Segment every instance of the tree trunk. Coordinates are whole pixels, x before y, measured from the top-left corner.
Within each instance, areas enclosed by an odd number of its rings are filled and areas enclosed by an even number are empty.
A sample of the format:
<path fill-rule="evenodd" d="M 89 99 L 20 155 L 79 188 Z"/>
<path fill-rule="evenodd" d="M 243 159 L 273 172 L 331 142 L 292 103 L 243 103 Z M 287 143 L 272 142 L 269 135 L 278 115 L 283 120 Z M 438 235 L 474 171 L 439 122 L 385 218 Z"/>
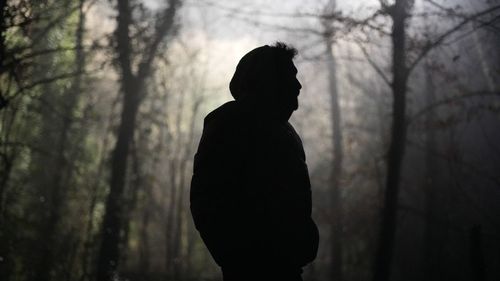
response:
<path fill-rule="evenodd" d="M 128 243 L 130 235 L 130 221 L 132 220 L 133 214 L 138 202 L 139 191 L 144 188 L 144 178 L 143 173 L 141 170 L 142 163 L 139 157 L 140 153 L 139 152 L 141 145 L 145 143 L 140 134 L 138 137 L 132 140 L 130 152 L 131 156 L 130 179 L 125 185 L 127 189 L 125 192 L 124 201 L 123 203 L 124 207 L 123 218 L 124 224 L 121 237 L 119 244 L 124 246 L 122 251 L 119 264 L 127 264 L 128 256 Z"/>
<path fill-rule="evenodd" d="M 408 72 L 406 64 L 406 36 L 405 25 L 409 3 L 405 0 L 396 0 L 394 5 L 389 8 L 393 23 L 391 38 L 392 40 L 392 66 L 393 78 L 391 87 L 393 96 L 392 119 L 391 141 L 388 153 L 387 166 L 387 173 L 386 184 L 384 194 L 384 203 L 382 211 L 381 226 L 379 237 L 379 242 L 376 256 L 373 281 L 386 281 L 390 280 L 391 269 L 395 238 L 397 219 L 399 184 L 401 173 L 402 161 L 405 147 L 406 131 L 405 113 L 406 105 L 406 97 Z"/>
<path fill-rule="evenodd" d="M 330 173 L 332 218 L 330 235 L 331 249 L 331 255 L 332 261 L 330 269 L 330 274 L 331 280 L 342 281 L 342 275 L 343 260 L 342 241 L 343 215 L 341 198 L 340 179 L 342 171 L 343 155 L 343 139 L 341 127 L 341 115 L 339 103 L 338 89 L 336 75 L 336 65 L 332 45 L 333 43 L 329 37 L 325 38 L 328 73 L 328 77 L 330 98 L 330 119 L 332 131 L 332 164 Z"/>
<path fill-rule="evenodd" d="M 0 168 L 2 172 L 0 178 L 0 226 L 3 219 L 3 198 L 10 175 L 12 168 L 12 164 L 11 157 L 8 156 L 7 153 L 0 152 Z M 6 25 L 5 18 L 7 5 L 6 4 L 6 0 L 0 0 L 0 62 L 4 62 L 5 54 L 5 37 Z M 3 90 L 0 86 L 0 110 L 8 104 L 4 96 Z M 0 76 L 5 70 L 1 63 L 0 64 Z"/>
<path fill-rule="evenodd" d="M 0 0 L 0 62 L 4 62 L 5 56 L 5 44 L 6 24 L 6 12 L 7 4 L 6 0 Z M 2 88 L 0 86 L 0 112 L 6 105 L 7 107 L 7 101 L 4 96 L 5 93 L 2 92 Z M 3 64 L 4 63 L 0 63 L 0 75 L 5 71 L 3 66 L 1 64 Z M 0 188 L 4 187 L 0 184 Z M 0 195 L 2 195 L 1 191 L 3 190 L 0 190 Z"/>
<path fill-rule="evenodd" d="M 178 190 L 179 194 L 177 199 L 176 208 L 175 226 L 174 227 L 175 233 L 173 241 L 173 245 L 174 261 L 174 265 L 173 276 L 174 280 L 182 280 L 183 270 L 183 266 L 181 254 L 182 238 L 183 233 L 182 228 L 184 220 L 184 195 L 186 191 L 184 185 L 185 181 L 183 177 L 183 167 L 182 162 L 178 164 L 182 167 L 178 170 L 179 172 L 179 183 Z"/>
<path fill-rule="evenodd" d="M 106 203 L 104 219 L 102 225 L 102 239 L 97 261 L 97 281 L 110 281 L 115 274 L 120 256 L 120 237 L 123 226 L 126 222 L 123 216 L 123 196 L 127 166 L 129 149 L 136 125 L 136 117 L 141 101 L 144 97 L 143 90 L 145 80 L 149 77 L 153 60 L 164 37 L 172 30 L 175 15 L 180 4 L 180 0 L 170 0 L 168 6 L 158 19 L 154 35 L 149 46 L 146 47 L 136 75 L 132 70 L 133 53 L 130 35 L 130 25 L 132 21 L 132 13 L 129 0 L 118 1 L 118 11 L 116 36 L 117 42 L 118 63 L 121 74 L 121 89 L 123 96 L 122 110 L 116 143 L 112 154 L 111 165 L 110 188 Z"/>
<path fill-rule="evenodd" d="M 106 203 L 105 213 L 102 225 L 102 237 L 97 266 L 97 281 L 107 281 L 112 280 L 116 270 L 120 256 L 120 249 L 121 233 L 123 225 L 123 193 L 128 159 L 129 147 L 132 140 L 135 127 L 135 122 L 139 104 L 139 88 L 138 81 L 135 84 L 133 79 L 122 81 L 123 101 L 123 106 L 117 140 L 112 154 L 111 167 L 110 191 Z"/>
<path fill-rule="evenodd" d="M 425 202 L 425 211 L 424 242 L 423 248 L 424 250 L 423 260 L 424 268 L 424 274 L 423 278 L 427 280 L 439 280 L 438 276 L 439 262 L 437 250 L 439 247 L 437 240 L 436 233 L 438 226 L 434 223 L 436 216 L 437 200 L 436 200 L 438 184 L 436 182 L 436 174 L 437 168 L 435 159 L 432 153 L 436 148 L 437 144 L 434 130 L 432 123 L 436 121 L 434 110 L 430 110 L 426 117 L 425 127 L 427 130 L 425 138 L 425 145 L 426 149 L 425 156 L 425 166 L 423 187 Z M 432 70 L 429 59 L 425 66 L 426 91 L 425 96 L 425 106 L 430 106 L 435 103 L 435 87 L 432 75 Z"/>
<path fill-rule="evenodd" d="M 180 261 L 185 259 L 181 257 L 183 228 L 185 221 L 185 215 L 186 205 L 184 200 L 186 193 L 186 181 L 190 179 L 191 173 L 187 168 L 189 162 L 192 156 L 195 122 L 195 118 L 199 108 L 199 102 L 195 101 L 193 106 L 191 109 L 192 114 L 186 134 L 187 143 L 183 143 L 183 134 L 178 134 L 178 146 L 177 151 L 181 151 L 181 145 L 185 148 L 177 160 L 177 164 L 180 168 L 177 169 L 178 173 L 178 190 L 179 194 L 177 199 L 176 214 L 175 218 L 176 222 L 174 227 L 175 231 L 173 242 L 174 249 L 173 251 L 176 262 L 174 263 L 175 267 L 173 273 L 174 280 L 181 280 L 185 272 L 185 262 L 181 263 Z M 184 114 L 182 114 L 184 106 L 184 101 L 178 106 L 179 112 L 176 132 L 181 132 L 181 125 Z"/>
<path fill-rule="evenodd" d="M 482 236 L 481 229 L 481 225 L 476 225 L 471 228 L 470 233 L 470 258 L 472 271 L 473 275 L 471 280 L 478 281 L 486 281 L 485 263 L 484 258 Z"/>
<path fill-rule="evenodd" d="M 129 32 L 129 26 L 131 23 L 131 11 L 128 1 L 118 1 L 118 22 L 116 34 L 117 38 L 117 49 L 119 63 L 121 72 L 121 90 L 123 95 L 121 115 L 116 144 L 112 153 L 111 164 L 110 190 L 107 198 L 105 212 L 102 225 L 102 235 L 100 248 L 97 263 L 97 281 L 104 281 L 112 280 L 118 265 L 120 254 L 120 236 L 123 224 L 123 196 L 128 158 L 129 149 L 134 133 L 136 117 L 140 101 L 139 96 L 139 90 L 143 87 L 142 82 L 133 75 L 131 68 L 131 46 Z"/>
<path fill-rule="evenodd" d="M 183 132 L 181 127 L 185 103 L 184 100 L 184 96 L 180 96 L 178 101 L 177 108 L 177 112 L 175 122 L 175 129 L 176 135 L 173 135 L 171 142 L 171 153 L 173 154 L 170 160 L 170 180 L 171 190 L 168 216 L 167 217 L 166 241 L 167 247 L 167 255 L 166 259 L 167 267 L 167 271 L 170 273 L 173 280 L 177 280 L 179 273 L 179 251 L 180 231 L 182 210 L 183 186 L 183 178 L 184 173 L 182 165 L 183 152 L 182 136 Z"/>
<path fill-rule="evenodd" d="M 5 23 L 6 17 L 6 12 L 7 4 L 6 0 L 0 0 L 0 16 L 1 14 L 0 23 L 0 61 L 4 62 L 5 46 L 5 41 L 6 21 Z M 0 73 L 2 73 L 3 69 L 1 71 L 0 69 Z"/>
<path fill-rule="evenodd" d="M 481 41 L 479 37 L 480 31 L 478 30 L 472 33 L 472 38 L 474 41 L 475 50 L 476 50 L 481 68 L 482 73 L 485 80 L 486 81 L 487 89 L 492 92 L 495 91 L 495 79 L 494 75 L 491 75 L 495 72 L 493 71 L 492 71 L 487 57 L 485 54 L 484 49 L 484 45 L 483 47 L 484 42 Z M 472 28 L 476 28 L 473 25 L 476 23 L 471 22 Z"/>
<path fill-rule="evenodd" d="M 85 55 L 82 48 L 83 42 L 85 18 L 83 7 L 85 0 L 80 0 L 79 5 L 79 18 L 76 33 L 76 52 L 75 57 L 76 73 L 77 73 L 70 89 L 64 94 L 61 107 L 63 112 L 61 128 L 55 144 L 56 151 L 54 166 L 50 168 L 50 174 L 48 178 L 48 186 L 44 186 L 51 191 L 48 219 L 44 225 L 41 236 L 44 243 L 43 252 L 40 258 L 41 262 L 36 272 L 37 280 L 46 281 L 51 279 L 51 271 L 54 265 L 58 249 L 56 236 L 61 214 L 65 204 L 67 191 L 66 184 L 71 176 L 68 155 L 72 144 L 70 139 L 74 116 L 74 111 L 78 103 L 78 98 L 81 93 L 81 87 L 82 75 L 85 65 Z"/>
<path fill-rule="evenodd" d="M 144 200 L 144 209 L 142 213 L 141 227 L 139 241 L 140 242 L 139 247 L 139 259 L 140 257 L 139 266 L 139 270 L 145 281 L 149 280 L 150 260 L 150 247 L 149 236 L 148 231 L 151 218 L 151 208 L 149 205 L 151 189 L 151 186 L 148 184 L 144 194 L 145 195 Z"/>
<path fill-rule="evenodd" d="M 183 95 L 179 97 L 179 102 L 177 106 L 176 129 L 177 134 L 175 143 L 177 155 L 173 159 L 173 165 L 175 165 L 176 181 L 173 182 L 176 186 L 177 193 L 175 199 L 175 207 L 173 207 L 175 210 L 173 218 L 173 238 L 170 244 L 172 245 L 172 256 L 171 256 L 173 268 L 172 267 L 173 280 L 178 280 L 182 271 L 181 267 L 180 246 L 182 231 L 182 220 L 184 191 L 184 169 L 183 165 L 185 156 L 184 154 L 186 150 L 183 143 L 183 136 L 182 125 L 184 117 L 185 105 L 185 96 Z"/>
<path fill-rule="evenodd" d="M 203 99 L 202 97 L 196 97 L 191 111 L 192 112 L 188 134 L 186 147 L 187 147 L 185 154 L 184 152 L 183 178 L 189 182 L 192 174 L 192 169 L 188 169 L 188 163 L 192 157 L 192 153 L 195 148 L 195 131 L 197 118 L 200 105 Z M 189 276 L 193 263 L 193 243 L 195 243 L 195 232 L 194 225 L 188 221 L 186 224 L 186 255 L 184 267 L 184 272 L 188 276 L 182 276 L 185 278 L 190 278 L 193 276 Z M 184 208 L 188 208 L 184 203 L 183 205 Z"/>
<path fill-rule="evenodd" d="M 100 182 L 104 172 L 104 168 L 107 156 L 110 139 L 108 136 L 104 136 L 101 146 L 99 159 L 92 182 L 90 194 L 91 194 L 90 200 L 87 212 L 86 231 L 85 238 L 83 244 L 83 250 L 81 263 L 82 271 L 82 276 L 80 277 L 80 281 L 89 280 L 94 280 L 94 275 L 95 273 L 92 269 L 93 266 L 92 261 L 94 257 L 93 249 L 96 245 L 97 235 L 93 233 L 94 217 L 94 213 L 98 203 L 99 197 Z M 113 113 L 110 113 L 104 131 L 107 132 L 111 126 L 113 117 Z M 119 97 L 114 99 L 110 112 L 114 112 L 117 105 Z"/>
<path fill-rule="evenodd" d="M 178 188 L 177 187 L 177 165 L 174 158 L 170 163 L 170 189 L 171 189 L 168 200 L 168 212 L 166 220 L 165 230 L 166 248 L 166 256 L 165 258 L 167 274 L 175 275 L 175 259 L 176 259 L 174 246 L 175 236 L 175 228 L 176 204 L 178 204 L 177 195 Z"/>

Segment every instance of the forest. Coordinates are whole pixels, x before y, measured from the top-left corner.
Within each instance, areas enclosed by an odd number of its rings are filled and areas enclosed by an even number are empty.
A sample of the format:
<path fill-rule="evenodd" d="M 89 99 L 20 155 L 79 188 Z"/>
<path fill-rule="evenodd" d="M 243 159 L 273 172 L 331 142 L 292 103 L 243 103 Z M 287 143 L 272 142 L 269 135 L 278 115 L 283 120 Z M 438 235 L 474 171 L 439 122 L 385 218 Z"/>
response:
<path fill-rule="evenodd" d="M 295 61 L 302 86 L 298 109 L 290 120 L 303 140 L 312 187 L 313 215 L 321 234 L 317 259 L 302 270 L 304 281 L 500 280 L 500 0 L 95 0 L 0 0 L 0 281 L 38 280 L 95 281 L 123 280 L 154 281 L 222 280 L 221 274 L 194 227 L 189 207 L 189 193 L 194 157 L 203 128 L 203 117 L 231 98 L 228 85 L 240 57 L 256 47 L 280 41 L 293 45 L 300 52 Z"/>

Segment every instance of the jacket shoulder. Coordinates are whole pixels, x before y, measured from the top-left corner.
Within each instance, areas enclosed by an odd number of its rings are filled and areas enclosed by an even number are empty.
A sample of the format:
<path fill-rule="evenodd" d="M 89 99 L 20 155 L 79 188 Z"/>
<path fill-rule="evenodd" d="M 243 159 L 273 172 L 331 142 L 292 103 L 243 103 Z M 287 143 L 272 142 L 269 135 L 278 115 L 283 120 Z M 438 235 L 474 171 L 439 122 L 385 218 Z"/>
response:
<path fill-rule="evenodd" d="M 212 111 L 205 117 L 204 122 L 205 125 L 209 125 L 212 123 L 225 123 L 235 119 L 236 118 L 240 115 L 238 103 L 231 101 L 220 106 L 214 110 Z"/>

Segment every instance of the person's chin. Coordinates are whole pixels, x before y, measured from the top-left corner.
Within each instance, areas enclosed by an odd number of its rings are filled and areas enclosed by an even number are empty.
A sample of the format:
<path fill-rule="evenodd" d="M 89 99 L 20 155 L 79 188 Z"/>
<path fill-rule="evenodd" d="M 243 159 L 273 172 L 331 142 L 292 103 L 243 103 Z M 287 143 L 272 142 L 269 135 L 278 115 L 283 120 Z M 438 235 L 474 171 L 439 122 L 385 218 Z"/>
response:
<path fill-rule="evenodd" d="M 293 110 L 283 110 L 279 112 L 277 116 L 279 120 L 286 121 L 288 121 L 293 113 Z"/>

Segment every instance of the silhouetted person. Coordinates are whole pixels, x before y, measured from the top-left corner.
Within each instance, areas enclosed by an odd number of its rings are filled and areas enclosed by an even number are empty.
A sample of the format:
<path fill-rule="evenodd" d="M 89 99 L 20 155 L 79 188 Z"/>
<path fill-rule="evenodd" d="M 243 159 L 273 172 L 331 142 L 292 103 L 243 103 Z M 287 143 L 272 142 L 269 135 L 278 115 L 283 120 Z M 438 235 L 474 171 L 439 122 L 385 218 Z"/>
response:
<path fill-rule="evenodd" d="M 194 172 L 191 185 L 191 210 L 196 227 L 215 261 L 222 269 L 224 281 L 301 280 L 302 267 L 311 262 L 316 256 L 318 244 L 318 230 L 311 217 L 311 192 L 308 172 L 301 140 L 288 121 L 293 111 L 298 108 L 298 97 L 301 87 L 296 77 L 297 70 L 292 61 L 297 51 L 281 42 L 273 46 L 264 46 L 254 49 L 242 58 L 230 83 L 230 90 L 235 100 L 224 104 L 207 115 L 204 121 L 204 130 L 194 162 Z"/>

